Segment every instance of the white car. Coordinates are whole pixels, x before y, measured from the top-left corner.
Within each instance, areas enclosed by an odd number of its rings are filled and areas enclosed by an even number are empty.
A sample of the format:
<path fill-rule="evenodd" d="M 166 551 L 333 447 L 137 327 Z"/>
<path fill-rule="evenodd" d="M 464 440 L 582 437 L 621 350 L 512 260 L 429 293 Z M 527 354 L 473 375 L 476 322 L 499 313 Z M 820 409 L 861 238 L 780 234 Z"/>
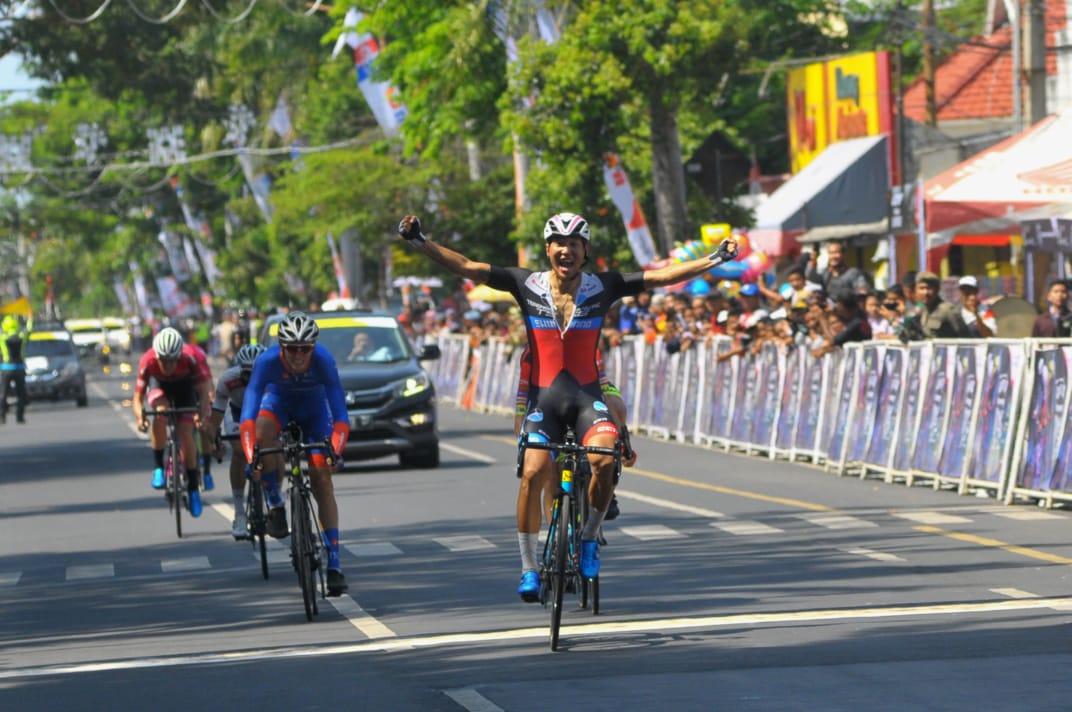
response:
<path fill-rule="evenodd" d="M 127 355 L 130 352 L 131 344 L 131 335 L 125 320 L 118 317 L 104 317 L 102 321 L 105 332 L 105 343 L 113 351 L 117 351 Z"/>
<path fill-rule="evenodd" d="M 103 321 L 99 319 L 69 319 L 64 322 L 67 330 L 71 332 L 74 343 L 78 350 L 80 356 L 84 358 L 92 356 L 100 357 L 103 353 L 103 348 L 106 344 L 106 332 Z"/>

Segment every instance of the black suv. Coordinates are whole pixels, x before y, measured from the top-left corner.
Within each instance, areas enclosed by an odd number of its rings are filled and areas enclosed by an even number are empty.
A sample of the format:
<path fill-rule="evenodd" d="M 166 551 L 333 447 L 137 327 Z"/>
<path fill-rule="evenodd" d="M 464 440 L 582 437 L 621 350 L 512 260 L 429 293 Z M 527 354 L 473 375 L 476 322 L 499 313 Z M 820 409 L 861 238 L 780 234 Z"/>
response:
<path fill-rule="evenodd" d="M 351 430 L 344 457 L 359 460 L 398 454 L 402 465 L 407 467 L 434 468 L 439 466 L 439 446 L 436 425 L 436 403 L 434 383 L 418 362 L 440 358 L 438 345 L 427 345 L 417 354 L 394 317 L 386 313 L 356 310 L 315 313 L 311 314 L 320 328 L 319 342 L 331 352 L 336 361 L 346 398 Z M 260 342 L 267 347 L 276 343 L 276 332 L 283 315 L 272 315 L 264 324 Z"/>

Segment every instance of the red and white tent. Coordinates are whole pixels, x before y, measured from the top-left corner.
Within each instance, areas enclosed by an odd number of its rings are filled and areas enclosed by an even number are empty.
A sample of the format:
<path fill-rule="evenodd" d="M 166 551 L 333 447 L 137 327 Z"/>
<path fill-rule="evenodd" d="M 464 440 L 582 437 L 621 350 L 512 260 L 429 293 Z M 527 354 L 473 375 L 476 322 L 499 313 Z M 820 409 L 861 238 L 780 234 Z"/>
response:
<path fill-rule="evenodd" d="M 1072 213 L 1072 112 L 1049 116 L 1023 132 L 989 148 L 924 183 L 924 213 L 929 249 L 945 246 L 961 235 L 1000 235 L 1019 234 L 1021 220 L 1051 217 Z"/>

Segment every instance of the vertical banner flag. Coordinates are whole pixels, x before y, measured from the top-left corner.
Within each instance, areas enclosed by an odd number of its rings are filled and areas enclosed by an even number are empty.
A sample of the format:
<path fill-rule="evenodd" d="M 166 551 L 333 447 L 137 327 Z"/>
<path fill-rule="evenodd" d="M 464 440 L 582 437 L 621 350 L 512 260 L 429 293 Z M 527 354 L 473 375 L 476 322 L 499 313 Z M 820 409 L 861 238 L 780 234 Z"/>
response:
<path fill-rule="evenodd" d="M 604 157 L 604 180 L 611 198 L 623 217 L 629 241 L 635 258 L 641 267 L 646 267 L 655 261 L 656 254 L 651 233 L 631 186 L 616 154 L 607 152 Z"/>
<path fill-rule="evenodd" d="M 379 52 L 378 42 L 369 32 L 360 33 L 351 31 L 342 34 L 336 44 L 333 54 L 335 57 L 344 45 L 353 48 L 358 85 L 378 123 L 388 137 L 396 137 L 400 126 L 407 114 L 407 109 L 401 101 L 397 88 L 389 82 L 374 81 L 372 65 Z M 351 6 L 346 15 L 344 21 L 344 28 L 356 28 L 365 15 Z"/>
<path fill-rule="evenodd" d="M 351 298 L 351 293 L 346 278 L 341 259 L 336 243 L 332 234 L 327 232 L 326 237 L 330 252 L 339 291 L 339 297 L 344 298 Z"/>

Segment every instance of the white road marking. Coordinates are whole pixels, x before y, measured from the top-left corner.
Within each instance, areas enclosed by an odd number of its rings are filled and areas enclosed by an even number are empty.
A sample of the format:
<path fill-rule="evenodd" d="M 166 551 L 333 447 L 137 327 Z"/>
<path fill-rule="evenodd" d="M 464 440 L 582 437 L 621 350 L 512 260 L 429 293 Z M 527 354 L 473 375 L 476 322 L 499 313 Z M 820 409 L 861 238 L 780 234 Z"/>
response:
<path fill-rule="evenodd" d="M 643 526 L 621 527 L 620 531 L 630 536 L 643 541 L 659 540 L 684 537 L 682 533 L 663 525 L 645 525 Z"/>
<path fill-rule="evenodd" d="M 98 564 L 79 565 L 71 566 L 66 569 L 66 580 L 82 580 L 100 578 L 109 578 L 115 576 L 114 564 L 110 563 Z"/>
<path fill-rule="evenodd" d="M 398 637 L 391 629 L 369 614 L 349 595 L 337 597 L 330 597 L 326 599 L 329 603 L 355 627 L 371 640 Z"/>
<path fill-rule="evenodd" d="M 797 516 L 815 525 L 824 527 L 830 529 L 844 529 L 878 527 L 876 523 L 845 515 L 822 513 L 810 513 L 808 514 L 801 514 Z"/>
<path fill-rule="evenodd" d="M 1014 588 L 997 588 L 989 590 L 993 593 L 1015 599 L 1027 599 L 1038 598 L 1038 595 L 1033 593 Z"/>
<path fill-rule="evenodd" d="M 899 556 L 890 553 L 878 552 L 870 549 L 859 547 L 843 549 L 846 553 L 863 556 L 879 561 L 890 562 L 898 561 L 902 562 L 906 560 Z"/>
<path fill-rule="evenodd" d="M 165 559 L 161 561 L 161 568 L 164 573 L 169 573 L 209 569 L 211 565 L 206 555 L 172 559 Z"/>
<path fill-rule="evenodd" d="M 939 524 L 964 523 L 972 521 L 968 518 L 936 511 L 902 512 L 895 511 L 890 513 L 897 517 L 925 524 Z"/>
<path fill-rule="evenodd" d="M 435 541 L 449 550 L 455 552 L 488 549 L 492 549 L 496 548 L 495 544 L 479 536 L 473 535 L 463 535 L 458 536 L 433 538 Z"/>
<path fill-rule="evenodd" d="M 670 631 L 714 629 L 730 627 L 747 628 L 763 625 L 865 620 L 891 618 L 990 614 L 1072 607 L 1072 598 L 1061 597 L 909 606 L 811 610 L 629 621 L 620 621 L 563 626 L 560 635 L 566 637 L 601 636 L 612 634 L 663 633 Z M 209 653 L 3 669 L 0 673 L 0 680 L 109 671 L 157 668 L 181 665 L 198 666 L 299 658 L 305 658 L 501 642 L 513 643 L 523 639 L 546 640 L 547 625 L 530 628 L 379 639 L 350 644 L 326 646 L 321 643 L 302 647 L 278 649 L 257 649 L 224 653 Z"/>
<path fill-rule="evenodd" d="M 747 520 L 729 520 L 721 522 L 711 522 L 710 526 L 737 536 L 764 535 L 783 533 L 784 530 L 764 524 L 760 522 Z"/>
<path fill-rule="evenodd" d="M 618 498 L 630 499 L 661 507 L 689 513 L 711 518 L 721 518 L 726 516 L 723 513 L 712 510 L 679 503 L 665 499 L 653 497 L 618 488 L 614 491 Z"/>
<path fill-rule="evenodd" d="M 389 542 L 370 542 L 361 544 L 343 545 L 348 552 L 357 557 L 375 557 L 397 555 L 402 553 L 398 547 Z"/>
<path fill-rule="evenodd" d="M 441 441 L 439 445 L 441 449 L 444 449 L 469 459 L 473 459 L 482 462 L 493 464 L 499 461 L 495 458 L 479 452 L 466 449 Z"/>
<path fill-rule="evenodd" d="M 1009 519 L 1023 521 L 1046 520 L 1051 520 L 1056 519 L 1065 520 L 1068 518 L 1056 513 L 1043 510 L 1033 509 L 1035 510 L 1024 510 L 994 511 L 993 514 Z"/>
<path fill-rule="evenodd" d="M 470 712 L 506 712 L 472 688 L 462 688 L 460 689 L 446 690 L 442 691 L 455 702 Z"/>
<path fill-rule="evenodd" d="M 22 572 L 9 572 L 5 573 L 0 573 L 0 586 L 15 586 L 21 578 Z"/>

